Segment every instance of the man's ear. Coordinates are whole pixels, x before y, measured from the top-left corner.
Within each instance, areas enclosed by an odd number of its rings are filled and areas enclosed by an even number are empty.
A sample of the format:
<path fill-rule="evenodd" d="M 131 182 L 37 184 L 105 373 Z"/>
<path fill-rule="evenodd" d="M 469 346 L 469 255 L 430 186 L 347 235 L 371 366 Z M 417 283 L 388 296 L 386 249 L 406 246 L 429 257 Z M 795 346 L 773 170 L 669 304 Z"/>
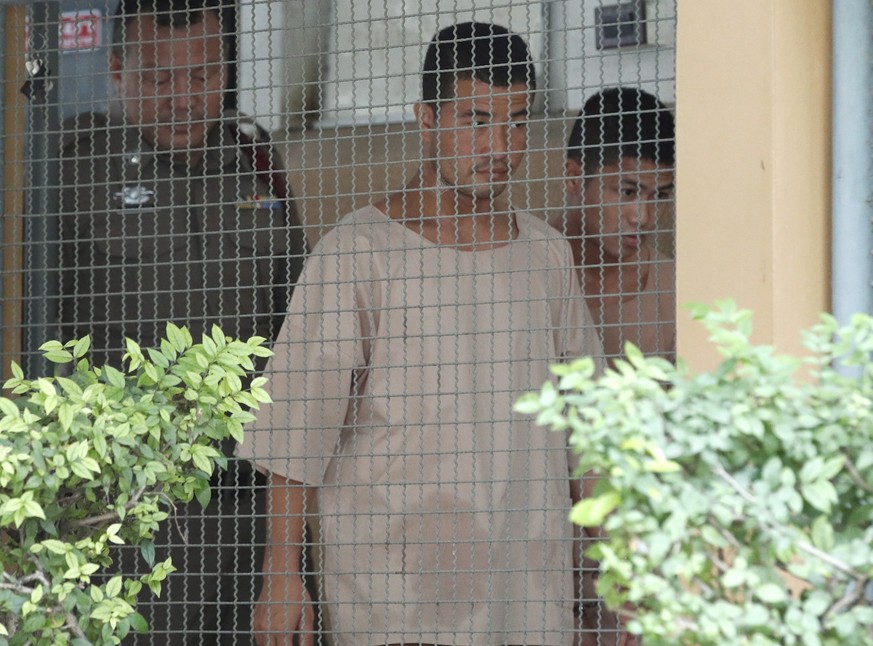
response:
<path fill-rule="evenodd" d="M 108 65 L 110 77 L 117 94 L 118 92 L 121 80 L 121 74 L 123 70 L 123 63 L 122 56 L 118 53 L 117 49 L 113 47 L 110 50 L 108 57 Z"/>
<path fill-rule="evenodd" d="M 436 111 L 433 105 L 429 103 L 418 102 L 413 105 L 414 112 L 418 126 L 423 138 L 429 142 L 437 126 L 437 120 Z"/>
<path fill-rule="evenodd" d="M 572 194 L 581 195 L 583 184 L 583 169 L 581 161 L 571 157 L 567 157 L 565 164 L 565 174 L 567 191 Z"/>

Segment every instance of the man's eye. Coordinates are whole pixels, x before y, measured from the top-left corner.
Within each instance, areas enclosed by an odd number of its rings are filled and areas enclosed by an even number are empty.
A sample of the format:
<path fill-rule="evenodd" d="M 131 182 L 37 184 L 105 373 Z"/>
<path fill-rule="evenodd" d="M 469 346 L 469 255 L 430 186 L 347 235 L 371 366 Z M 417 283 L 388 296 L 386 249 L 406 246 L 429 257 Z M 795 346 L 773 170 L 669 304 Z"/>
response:
<path fill-rule="evenodd" d="M 527 120 L 519 120 L 511 122 L 511 127 L 514 129 L 519 129 L 526 128 L 528 124 Z"/>
<path fill-rule="evenodd" d="M 221 69 L 210 69 L 203 69 L 197 70 L 192 73 L 192 81 L 202 84 L 206 84 L 215 78 L 219 78 L 221 74 Z"/>

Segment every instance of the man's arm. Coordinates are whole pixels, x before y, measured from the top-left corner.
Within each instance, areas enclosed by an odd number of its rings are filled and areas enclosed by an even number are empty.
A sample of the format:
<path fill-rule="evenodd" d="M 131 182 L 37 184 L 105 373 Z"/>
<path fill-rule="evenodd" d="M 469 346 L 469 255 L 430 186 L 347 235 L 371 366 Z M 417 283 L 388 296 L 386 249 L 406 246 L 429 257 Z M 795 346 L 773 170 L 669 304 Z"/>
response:
<path fill-rule="evenodd" d="M 598 571 L 598 562 L 583 556 L 585 544 L 606 537 L 601 526 L 592 528 L 576 528 L 578 543 L 573 549 L 574 587 L 577 605 L 575 605 L 577 628 L 580 632 L 577 642 L 578 646 L 631 646 L 638 643 L 635 636 L 619 627 L 618 616 L 600 603 L 596 590 Z M 587 474 L 581 478 L 571 478 L 571 496 L 574 503 L 594 495 L 596 480 L 592 475 Z"/>
<path fill-rule="evenodd" d="M 297 481 L 286 479 L 275 474 L 270 474 L 267 510 L 267 547 L 262 568 L 263 582 L 260 595 L 256 603 L 254 615 L 254 629 L 258 646 L 315 646 L 314 606 L 305 586 L 301 565 L 304 546 L 305 512 L 309 510 L 314 490 Z"/>

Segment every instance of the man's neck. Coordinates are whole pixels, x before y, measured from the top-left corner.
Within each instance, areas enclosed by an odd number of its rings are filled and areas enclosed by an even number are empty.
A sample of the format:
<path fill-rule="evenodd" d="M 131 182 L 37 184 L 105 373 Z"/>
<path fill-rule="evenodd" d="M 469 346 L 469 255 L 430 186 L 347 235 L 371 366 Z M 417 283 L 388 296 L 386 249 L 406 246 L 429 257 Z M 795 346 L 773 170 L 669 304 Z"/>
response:
<path fill-rule="evenodd" d="M 477 198 L 460 192 L 422 173 L 411 180 L 402 192 L 392 194 L 376 205 L 390 217 L 402 221 L 406 226 L 434 244 L 444 244 L 471 250 L 482 250 L 504 245 L 518 235 L 515 218 L 507 202 L 491 198 Z"/>
<path fill-rule="evenodd" d="M 586 255 L 583 261 L 581 277 L 584 282 L 585 294 L 589 296 L 620 297 L 625 294 L 638 294 L 647 281 L 650 269 L 650 261 L 653 257 L 652 247 L 645 243 L 634 261 L 623 261 L 619 259 L 612 259 L 599 256 L 597 250 L 586 250 Z"/>
<path fill-rule="evenodd" d="M 184 150 L 166 153 L 172 165 L 178 168 L 186 168 L 190 171 L 194 171 L 198 169 L 202 162 L 205 156 L 205 151 L 199 150 Z"/>

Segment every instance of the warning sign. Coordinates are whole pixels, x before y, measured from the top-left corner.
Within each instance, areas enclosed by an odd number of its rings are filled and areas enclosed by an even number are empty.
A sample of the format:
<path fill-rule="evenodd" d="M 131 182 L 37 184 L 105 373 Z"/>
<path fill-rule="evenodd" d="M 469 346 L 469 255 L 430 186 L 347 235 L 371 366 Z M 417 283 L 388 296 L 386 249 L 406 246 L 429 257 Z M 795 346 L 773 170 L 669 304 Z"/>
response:
<path fill-rule="evenodd" d="M 83 10 L 62 12 L 61 17 L 59 40 L 59 50 L 68 51 L 92 49 L 99 47 L 102 43 L 102 12 L 98 9 Z"/>

